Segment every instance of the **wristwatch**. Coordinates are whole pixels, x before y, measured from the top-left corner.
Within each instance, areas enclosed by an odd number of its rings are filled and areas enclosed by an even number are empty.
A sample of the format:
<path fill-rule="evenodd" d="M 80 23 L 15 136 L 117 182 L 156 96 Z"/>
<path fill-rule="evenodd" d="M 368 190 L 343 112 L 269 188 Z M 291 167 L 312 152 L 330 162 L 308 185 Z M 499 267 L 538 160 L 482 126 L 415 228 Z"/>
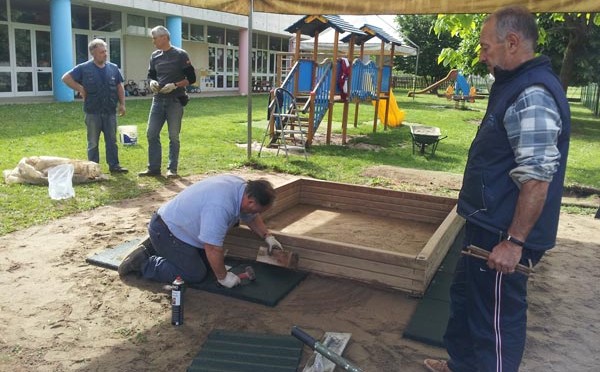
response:
<path fill-rule="evenodd" d="M 508 234 L 505 235 L 505 240 L 515 244 L 521 247 L 522 247 L 526 244 L 524 242 Z"/>

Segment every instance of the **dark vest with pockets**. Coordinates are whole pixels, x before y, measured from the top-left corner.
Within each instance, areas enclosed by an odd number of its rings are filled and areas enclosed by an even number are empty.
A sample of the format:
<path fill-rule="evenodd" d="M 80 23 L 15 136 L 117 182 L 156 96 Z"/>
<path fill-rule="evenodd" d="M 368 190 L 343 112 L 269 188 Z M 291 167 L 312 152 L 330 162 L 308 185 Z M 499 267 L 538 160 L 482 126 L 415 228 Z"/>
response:
<path fill-rule="evenodd" d="M 550 184 L 546 201 L 541 214 L 526 240 L 525 247 L 534 250 L 547 250 L 555 245 L 569 143 L 570 129 L 570 108 L 559 79 L 552 70 L 549 59 L 541 56 L 527 62 L 512 71 L 498 72 L 490 94 L 487 111 L 470 149 L 458 203 L 458 213 L 472 223 L 494 233 L 506 233 L 512 221 L 519 193 L 519 189 L 508 173 L 517 166 L 503 123 L 503 119 L 509 106 L 514 103 L 520 93 L 528 87 L 535 85 L 543 85 L 551 94 L 556 102 L 562 121 L 562 129 L 559 135 L 557 145 L 561 155 L 560 164 Z"/>
<path fill-rule="evenodd" d="M 94 64 L 93 59 L 82 65 L 82 83 L 87 93 L 87 97 L 84 103 L 84 112 L 91 114 L 106 114 L 115 113 L 118 102 L 117 85 L 119 84 L 117 77 L 120 73 L 116 65 L 110 63 L 106 63 L 104 69 L 104 76 Z"/>

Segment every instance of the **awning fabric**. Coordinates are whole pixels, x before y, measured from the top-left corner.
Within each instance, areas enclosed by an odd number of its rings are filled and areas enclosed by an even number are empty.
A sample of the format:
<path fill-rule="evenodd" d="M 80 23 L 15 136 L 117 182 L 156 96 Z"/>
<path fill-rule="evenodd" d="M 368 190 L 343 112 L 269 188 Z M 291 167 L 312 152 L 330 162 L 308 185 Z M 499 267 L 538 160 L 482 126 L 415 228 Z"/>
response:
<path fill-rule="evenodd" d="M 345 14 L 349 15 L 374 14 L 403 14 L 474 13 L 490 13 L 501 7 L 509 5 L 524 5 L 531 11 L 536 13 L 543 12 L 600 12 L 600 1 L 596 0 L 459 0 L 399 0 L 391 1 L 371 0 L 351 1 L 329 0 L 254 0 L 254 11 L 267 13 L 304 15 L 313 14 Z M 165 2 L 244 15 L 249 15 L 250 0 L 160 0 Z"/>

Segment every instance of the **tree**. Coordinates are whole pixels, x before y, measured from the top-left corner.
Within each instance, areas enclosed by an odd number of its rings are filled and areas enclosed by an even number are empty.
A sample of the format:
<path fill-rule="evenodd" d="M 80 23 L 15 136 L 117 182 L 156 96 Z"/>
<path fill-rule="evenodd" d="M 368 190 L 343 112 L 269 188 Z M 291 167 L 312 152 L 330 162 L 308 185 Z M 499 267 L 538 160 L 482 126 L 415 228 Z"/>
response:
<path fill-rule="evenodd" d="M 540 45 L 540 52 L 550 57 L 556 67 L 560 69 L 560 77 L 564 88 L 573 85 L 584 85 L 592 81 L 599 82 L 600 74 L 600 68 L 597 63 L 600 59 L 600 15 L 596 14 L 572 13 L 564 14 L 542 14 L 538 16 L 538 22 L 545 35 Z"/>
<path fill-rule="evenodd" d="M 425 77 L 428 84 L 441 79 L 448 74 L 449 68 L 438 63 L 438 54 L 445 48 L 454 48 L 458 46 L 460 42 L 459 38 L 448 35 L 435 35 L 432 29 L 436 16 L 430 15 L 399 15 L 396 20 L 402 32 L 406 37 L 419 46 L 419 63 L 418 74 Z M 408 57 L 397 57 L 394 62 L 396 69 L 405 72 L 414 72 L 416 56 Z"/>
<path fill-rule="evenodd" d="M 539 44 L 541 53 L 549 55 L 556 71 L 560 71 L 559 75 L 565 91 L 571 83 L 582 84 L 591 81 L 597 81 L 600 73 L 597 63 L 600 58 L 600 40 L 600 15 L 593 13 L 573 13 L 557 14 L 550 14 L 538 15 L 538 23 L 540 30 Z M 461 38 L 459 48 L 445 49 L 440 53 L 440 62 L 445 65 L 464 70 L 465 73 L 484 74 L 485 67 L 478 63 L 479 47 L 479 34 L 484 15 L 480 14 L 468 15 L 439 15 L 434 26 L 434 30 L 437 35 L 447 34 Z"/>

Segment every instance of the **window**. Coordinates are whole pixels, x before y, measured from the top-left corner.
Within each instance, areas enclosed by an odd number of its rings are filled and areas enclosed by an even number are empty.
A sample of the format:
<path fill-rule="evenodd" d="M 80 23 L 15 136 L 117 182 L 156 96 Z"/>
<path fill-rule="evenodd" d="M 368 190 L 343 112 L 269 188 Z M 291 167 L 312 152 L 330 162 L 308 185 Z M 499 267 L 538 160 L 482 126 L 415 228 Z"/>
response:
<path fill-rule="evenodd" d="M 73 28 L 89 30 L 90 26 L 89 19 L 89 7 L 85 6 L 72 5 L 71 10 L 71 20 Z"/>
<path fill-rule="evenodd" d="M 12 21 L 16 22 L 43 25 L 50 25 L 50 7 L 48 1 L 30 0 L 11 1 L 11 9 Z"/>
<path fill-rule="evenodd" d="M 5 0 L 0 0 L 0 21 L 6 21 L 8 20 L 7 15 L 7 1 Z"/>
<path fill-rule="evenodd" d="M 225 34 L 225 30 L 222 28 L 208 26 L 207 31 L 208 31 L 208 35 L 207 35 L 209 44 L 210 43 L 217 44 L 224 44 L 225 38 L 224 39 Z"/>
<path fill-rule="evenodd" d="M 92 8 L 92 30 L 96 31 L 113 32 L 117 32 L 121 31 L 121 11 L 116 11 L 108 10 L 104 9 Z"/>
<path fill-rule="evenodd" d="M 0 66 L 10 66 L 9 44 L 8 25 L 0 25 Z"/>
<path fill-rule="evenodd" d="M 50 32 L 44 31 L 35 31 L 36 37 L 36 62 L 38 67 L 51 67 L 51 49 Z"/>
<path fill-rule="evenodd" d="M 120 68 L 121 68 L 121 40 L 118 38 L 110 38 L 109 44 L 110 52 L 110 62 L 114 63 L 115 64 Z"/>
<path fill-rule="evenodd" d="M 189 23 L 185 22 L 182 22 L 182 40 L 189 40 Z"/>
<path fill-rule="evenodd" d="M 276 51 L 281 51 L 281 38 L 277 37 L 271 36 L 269 40 L 269 50 Z"/>
<path fill-rule="evenodd" d="M 258 38 L 257 50 L 258 49 L 268 49 L 268 36 L 266 35 L 260 35 L 259 33 Z"/>
<path fill-rule="evenodd" d="M 0 72 L 0 92 L 11 92 L 12 88 L 11 79 L 11 73 L 9 72 Z"/>
<path fill-rule="evenodd" d="M 199 42 L 205 41 L 204 32 L 204 25 L 200 25 L 192 24 L 190 26 L 190 39 L 193 41 L 201 41 Z"/>
<path fill-rule="evenodd" d="M 145 17 L 143 16 L 128 14 L 127 17 L 127 28 L 126 30 L 127 34 L 134 35 L 146 36 L 145 31 Z"/>
<path fill-rule="evenodd" d="M 148 31 L 147 35 L 150 36 L 151 36 L 151 31 L 154 27 L 162 25 L 164 26 L 165 24 L 164 19 L 160 18 L 148 17 Z"/>
<path fill-rule="evenodd" d="M 226 32 L 226 44 L 229 46 L 239 46 L 239 32 L 236 30 L 227 29 Z"/>
<path fill-rule="evenodd" d="M 88 36 L 83 34 L 75 34 L 75 50 L 76 64 L 83 63 L 89 59 L 88 53 Z"/>
<path fill-rule="evenodd" d="M 15 38 L 16 66 L 21 67 L 32 67 L 31 42 L 31 31 L 24 29 L 15 29 Z"/>

